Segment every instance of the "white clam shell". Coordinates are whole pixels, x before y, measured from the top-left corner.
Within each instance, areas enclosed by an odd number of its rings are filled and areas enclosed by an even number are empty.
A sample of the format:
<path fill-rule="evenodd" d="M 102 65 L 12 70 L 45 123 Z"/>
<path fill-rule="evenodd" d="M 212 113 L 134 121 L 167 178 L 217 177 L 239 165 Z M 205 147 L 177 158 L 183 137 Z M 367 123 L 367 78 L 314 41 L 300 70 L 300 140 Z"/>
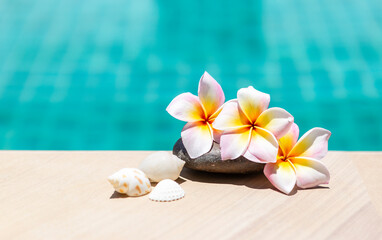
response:
<path fill-rule="evenodd" d="M 151 191 L 151 185 L 149 180 L 146 176 L 141 170 L 134 168 L 125 168 L 120 170 L 112 175 L 108 177 L 108 181 L 112 184 L 115 190 L 116 191 L 123 194 L 127 194 L 129 196 L 139 196 L 147 194 Z"/>
<path fill-rule="evenodd" d="M 184 191 L 178 183 L 170 179 L 166 179 L 161 181 L 160 181 L 149 195 L 149 199 L 153 201 L 167 202 L 177 200 L 182 198 L 186 195 Z"/>
<path fill-rule="evenodd" d="M 158 182 L 162 180 L 167 179 L 176 180 L 179 176 L 184 166 L 185 162 L 169 152 L 159 151 L 149 155 L 144 159 L 143 159 L 138 168 L 143 171 L 152 182 Z"/>

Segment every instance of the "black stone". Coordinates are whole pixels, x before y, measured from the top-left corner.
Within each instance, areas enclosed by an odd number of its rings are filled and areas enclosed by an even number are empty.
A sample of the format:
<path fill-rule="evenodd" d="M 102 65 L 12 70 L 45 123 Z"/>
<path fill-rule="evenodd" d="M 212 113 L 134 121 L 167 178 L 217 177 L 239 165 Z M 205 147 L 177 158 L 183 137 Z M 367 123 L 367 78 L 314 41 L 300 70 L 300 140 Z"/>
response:
<path fill-rule="evenodd" d="M 212 149 L 207 153 L 195 159 L 191 159 L 186 150 L 184 146 L 181 137 L 175 144 L 173 148 L 173 154 L 186 162 L 185 167 L 196 170 L 209 172 L 224 173 L 231 173 L 235 174 L 239 173 L 244 174 L 249 173 L 260 172 L 263 170 L 264 164 L 255 163 L 247 159 L 242 156 L 236 159 L 232 160 L 228 160 L 222 161 L 221 156 L 220 146 L 218 143 L 214 142 Z"/>

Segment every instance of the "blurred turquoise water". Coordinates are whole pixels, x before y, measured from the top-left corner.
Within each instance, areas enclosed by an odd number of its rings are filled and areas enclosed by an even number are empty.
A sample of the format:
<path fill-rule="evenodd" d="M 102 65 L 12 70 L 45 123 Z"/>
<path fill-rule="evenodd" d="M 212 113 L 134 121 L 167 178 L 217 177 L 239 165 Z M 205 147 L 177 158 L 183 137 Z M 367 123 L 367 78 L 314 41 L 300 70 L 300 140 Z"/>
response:
<path fill-rule="evenodd" d="M 283 107 L 293 114 L 302 132 L 316 126 L 328 128 L 333 134 L 328 147 L 333 150 L 382 150 L 382 5 L 379 0 L 359 1 L 300 0 L 288 1 L 152 1 L 52 0 L 3 0 L 0 6 L 0 149 L 28 149 L 93 150 L 114 149 L 143 150 L 170 149 L 179 136 L 184 123 L 172 118 L 164 109 L 177 94 L 188 91 L 196 94 L 199 78 L 206 69 L 221 84 L 228 100 L 234 98 L 238 89 L 252 85 L 259 90 L 271 94 L 271 106 Z"/>

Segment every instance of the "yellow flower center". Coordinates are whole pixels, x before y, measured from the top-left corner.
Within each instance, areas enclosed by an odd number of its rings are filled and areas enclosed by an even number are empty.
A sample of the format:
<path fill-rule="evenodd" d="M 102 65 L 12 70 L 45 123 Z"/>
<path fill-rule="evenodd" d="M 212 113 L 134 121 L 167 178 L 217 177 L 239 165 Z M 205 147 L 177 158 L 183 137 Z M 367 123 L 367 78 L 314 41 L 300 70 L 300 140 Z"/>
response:
<path fill-rule="evenodd" d="M 206 121 L 205 119 L 205 123 L 211 124 L 212 126 L 212 124 L 216 118 L 215 116 L 215 118 L 209 117 Z"/>

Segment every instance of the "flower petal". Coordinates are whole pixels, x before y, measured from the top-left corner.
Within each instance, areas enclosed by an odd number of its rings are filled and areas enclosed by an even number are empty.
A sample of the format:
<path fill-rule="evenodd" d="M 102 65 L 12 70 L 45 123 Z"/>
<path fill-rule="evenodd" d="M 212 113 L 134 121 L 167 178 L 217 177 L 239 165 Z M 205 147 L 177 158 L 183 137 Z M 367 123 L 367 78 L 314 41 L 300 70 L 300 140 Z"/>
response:
<path fill-rule="evenodd" d="M 317 186 L 321 184 L 327 184 L 330 179 L 330 175 L 328 169 L 319 161 L 314 159 L 308 158 L 294 157 L 296 158 L 288 158 L 294 166 L 296 172 L 297 180 L 297 186 L 304 188 L 308 188 Z"/>
<path fill-rule="evenodd" d="M 276 108 L 271 108 L 266 110 L 260 114 L 260 115 L 257 119 L 255 124 L 260 127 L 268 130 L 274 134 L 276 138 L 279 138 L 286 134 L 289 130 L 293 123 L 294 119 L 292 115 L 284 109 L 274 107 Z"/>
<path fill-rule="evenodd" d="M 181 133 L 182 141 L 188 153 L 191 158 L 196 158 L 210 151 L 211 147 L 212 149 L 213 139 L 211 133 L 211 128 L 204 122 L 188 122 L 184 127 Z"/>
<path fill-rule="evenodd" d="M 213 129 L 213 140 L 218 143 L 220 143 L 220 139 L 222 134 L 223 134 L 223 131 L 215 129 Z"/>
<path fill-rule="evenodd" d="M 264 171 L 263 171 L 265 175 L 272 184 L 274 186 L 278 189 L 286 194 L 289 194 L 293 189 L 296 183 L 296 175 L 292 166 L 288 161 L 284 161 L 280 160 L 275 163 L 267 163 L 264 168 Z"/>
<path fill-rule="evenodd" d="M 291 157 L 309 157 L 314 158 L 320 160 L 325 156 L 328 151 L 328 141 L 331 135 L 331 132 L 325 129 L 321 128 L 313 128 L 307 132 L 299 139 L 295 145 L 291 150 L 288 156 Z"/>
<path fill-rule="evenodd" d="M 270 95 L 259 91 L 250 86 L 251 87 L 240 89 L 237 94 L 237 98 L 241 109 L 242 109 L 244 113 L 251 122 L 254 123 L 258 117 L 262 112 L 268 108 L 270 100 Z"/>
<path fill-rule="evenodd" d="M 248 149 L 250 153 L 256 157 L 258 159 L 263 162 L 276 162 L 278 149 L 278 144 L 277 140 L 274 135 L 267 130 L 259 127 L 255 127 L 252 132 L 252 135 Z"/>
<path fill-rule="evenodd" d="M 211 122 L 211 121 L 213 122 L 217 117 L 220 113 L 222 111 L 223 107 L 225 104 L 221 105 L 212 115 L 210 115 L 208 120 Z M 232 101 L 231 99 L 230 101 Z"/>
<path fill-rule="evenodd" d="M 252 154 L 251 154 L 249 150 L 247 148 L 247 151 L 243 154 L 243 158 L 244 157 L 249 160 L 257 163 L 268 163 L 266 162 L 265 162 L 259 159 Z"/>
<path fill-rule="evenodd" d="M 230 101 L 225 103 L 222 110 L 213 123 L 213 127 L 216 129 L 224 131 L 236 130 L 242 128 L 250 126 L 250 122 L 249 121 L 241 110 L 240 109 L 237 100 L 232 100 Z"/>
<path fill-rule="evenodd" d="M 247 150 L 251 136 L 252 128 L 247 127 L 249 128 L 245 128 L 227 133 L 225 133 L 221 136 L 220 140 L 221 154 L 222 160 L 236 159 L 237 158 L 242 155 Z"/>
<path fill-rule="evenodd" d="M 291 127 L 288 132 L 284 136 L 279 139 L 279 146 L 281 147 L 284 156 L 287 156 L 290 151 L 296 143 L 298 139 L 299 133 L 299 129 L 297 124 L 293 123 Z"/>
<path fill-rule="evenodd" d="M 166 109 L 167 112 L 173 117 L 183 121 L 192 122 L 200 121 L 205 119 L 205 114 L 203 109 L 199 101 L 198 97 L 190 93 L 183 93 L 174 98 Z"/>
<path fill-rule="evenodd" d="M 225 99 L 224 93 L 221 87 L 215 79 L 206 72 L 205 72 L 201 78 L 199 84 L 198 94 L 200 101 L 202 104 L 206 112 L 207 116 L 210 116 L 216 112 L 223 103 L 224 103 Z"/>

